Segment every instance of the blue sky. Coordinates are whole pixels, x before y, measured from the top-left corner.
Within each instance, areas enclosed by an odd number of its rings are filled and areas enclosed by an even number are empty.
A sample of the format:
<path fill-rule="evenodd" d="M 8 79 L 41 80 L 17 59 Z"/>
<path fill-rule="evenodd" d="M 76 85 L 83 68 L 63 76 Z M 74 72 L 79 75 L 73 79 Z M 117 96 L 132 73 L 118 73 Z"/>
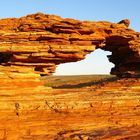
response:
<path fill-rule="evenodd" d="M 24 16 L 28 14 L 39 12 L 43 12 L 47 14 L 56 14 L 61 16 L 65 18 L 67 17 L 72 18 L 83 20 L 91 20 L 95 21 L 104 20 L 113 22 L 117 22 L 123 19 L 127 18 L 131 20 L 131 23 L 130 28 L 132 28 L 136 30 L 136 31 L 140 31 L 140 0 L 5 0 L 0 2 L 0 18 L 13 17 L 17 17 Z M 110 53 L 97 50 L 93 53 L 87 56 L 86 60 L 85 60 L 78 62 L 60 65 L 57 69 L 56 74 L 60 75 L 65 74 L 73 75 L 76 74 L 98 74 L 109 73 L 110 70 L 113 65 L 109 63 L 105 55 Z"/>

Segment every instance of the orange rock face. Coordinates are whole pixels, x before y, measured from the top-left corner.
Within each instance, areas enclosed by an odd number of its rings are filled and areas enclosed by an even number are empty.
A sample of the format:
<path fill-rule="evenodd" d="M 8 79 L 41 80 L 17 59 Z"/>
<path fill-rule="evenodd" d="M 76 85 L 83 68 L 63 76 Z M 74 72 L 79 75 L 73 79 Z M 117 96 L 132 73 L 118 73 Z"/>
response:
<path fill-rule="evenodd" d="M 83 140 L 95 140 L 99 139 L 104 140 L 122 140 L 126 139 L 135 140 L 140 140 L 140 121 L 139 117 L 140 103 L 140 78 L 119 79 L 103 82 L 98 82 L 88 87 L 80 89 L 78 87 L 75 89 L 54 89 L 43 86 L 43 81 L 39 80 L 40 75 L 49 75 L 55 72 L 55 69 L 58 64 L 69 62 L 75 62 L 84 59 L 87 54 L 99 48 L 112 52 L 112 56 L 108 56 L 110 61 L 116 65 L 112 70 L 111 73 L 121 77 L 140 77 L 140 34 L 128 28 L 129 24 L 129 20 L 123 20 L 118 23 L 81 21 L 72 19 L 64 19 L 58 16 L 51 15 L 47 15 L 40 13 L 35 14 L 20 18 L 1 19 L 0 22 L 0 140 Z"/>
<path fill-rule="evenodd" d="M 2 75 L 8 74 L 12 77 L 20 73 L 21 74 L 31 75 L 31 77 L 34 75 L 49 75 L 55 72 L 56 66 L 57 65 L 62 63 L 78 61 L 84 59 L 85 55 L 93 51 L 98 48 L 112 52 L 112 56 L 109 56 L 109 61 L 114 63 L 115 67 L 112 69 L 111 73 L 122 77 L 129 77 L 127 76 L 135 77 L 139 77 L 140 49 L 139 43 L 140 41 L 140 34 L 128 28 L 129 24 L 129 20 L 121 20 L 118 24 L 107 22 L 98 22 L 82 21 L 71 19 L 64 19 L 58 16 L 50 15 L 46 15 L 42 13 L 36 13 L 38 14 L 29 15 L 25 17 L 17 18 L 1 19 L 0 22 L 0 71 Z"/>

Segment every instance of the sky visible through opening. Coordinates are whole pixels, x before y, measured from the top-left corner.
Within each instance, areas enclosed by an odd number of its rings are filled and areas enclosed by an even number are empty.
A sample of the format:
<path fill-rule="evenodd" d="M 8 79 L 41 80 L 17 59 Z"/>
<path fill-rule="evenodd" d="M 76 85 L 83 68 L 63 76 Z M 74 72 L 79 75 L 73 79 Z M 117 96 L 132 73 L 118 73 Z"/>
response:
<path fill-rule="evenodd" d="M 114 64 L 109 62 L 108 57 L 107 59 L 107 55 L 111 55 L 111 52 L 102 50 L 100 49 L 96 49 L 95 51 L 90 54 L 89 53 L 86 57 L 86 59 L 76 62 L 72 63 L 74 62 L 70 63 L 60 64 L 56 70 L 56 73 L 53 75 L 80 75 L 85 74 L 83 75 L 90 74 L 109 74 L 112 67 L 114 67 Z"/>
<path fill-rule="evenodd" d="M 21 0 L 3 0 L 5 1 L 0 1 L 0 18 L 13 17 L 19 17 L 34 13 L 41 12 L 48 14 L 55 14 L 60 16 L 64 18 L 72 18 L 81 20 L 102 21 L 118 22 L 123 19 L 127 18 L 131 20 L 130 28 L 132 28 L 137 31 L 140 31 L 140 0 L 86 0 Z M 105 57 L 106 52 L 100 51 L 98 50 L 94 52 L 87 56 L 86 60 L 81 61 L 74 64 L 71 63 L 69 64 L 60 65 L 57 70 L 56 74 L 64 75 L 65 74 L 73 75 L 78 74 L 105 74 L 109 73 L 111 68 L 113 65 L 112 64 L 108 62 L 106 55 Z"/>

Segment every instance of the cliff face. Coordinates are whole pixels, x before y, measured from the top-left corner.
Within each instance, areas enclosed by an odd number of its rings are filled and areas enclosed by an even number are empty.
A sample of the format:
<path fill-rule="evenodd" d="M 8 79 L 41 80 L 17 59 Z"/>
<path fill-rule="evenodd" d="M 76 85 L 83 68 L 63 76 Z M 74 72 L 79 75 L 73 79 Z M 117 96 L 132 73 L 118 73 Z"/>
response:
<path fill-rule="evenodd" d="M 111 70 L 111 74 L 123 77 L 138 77 L 140 74 L 140 44 L 140 34 L 128 28 L 129 24 L 129 20 L 123 20 L 116 24 L 114 23 L 103 21 L 100 22 L 82 21 L 71 19 L 64 19 L 58 16 L 50 15 L 46 15 L 42 13 L 36 13 L 38 14 L 29 15 L 25 17 L 17 18 L 1 19 L 0 22 L 0 73 L 1 77 L 8 76 L 12 78 L 23 76 L 34 78 L 40 75 L 49 75 L 55 72 L 56 66 L 57 65 L 62 63 L 79 61 L 85 58 L 85 55 L 93 51 L 98 48 L 112 52 L 112 56 L 109 56 L 109 61 L 115 64 L 115 67 Z"/>

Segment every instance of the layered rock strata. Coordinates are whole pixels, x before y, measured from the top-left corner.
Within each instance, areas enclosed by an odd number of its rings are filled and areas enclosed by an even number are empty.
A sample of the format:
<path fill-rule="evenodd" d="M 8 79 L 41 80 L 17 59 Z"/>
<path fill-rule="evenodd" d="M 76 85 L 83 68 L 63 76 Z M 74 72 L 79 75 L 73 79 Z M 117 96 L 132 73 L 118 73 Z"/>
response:
<path fill-rule="evenodd" d="M 1 19 L 0 22 L 0 76 L 3 77 L 7 76 L 13 78 L 25 76 L 32 79 L 41 75 L 49 75 L 55 72 L 56 66 L 57 65 L 62 63 L 78 61 L 84 59 L 87 54 L 99 48 L 112 52 L 112 56 L 109 56 L 109 61 L 115 64 L 115 67 L 111 70 L 111 74 L 114 74 L 121 77 L 139 77 L 140 73 L 140 34 L 128 28 L 129 24 L 129 20 L 123 20 L 116 24 L 114 23 L 103 21 L 100 22 L 82 21 L 71 19 L 64 19 L 58 16 L 50 15 L 46 15 L 42 13 L 39 13 L 19 18 L 15 18 Z"/>
<path fill-rule="evenodd" d="M 26 87 L 19 85 L 15 85 L 14 87 L 10 85 L 6 87 L 0 87 L 0 140 L 139 140 L 140 138 L 140 83 L 140 79 L 136 79 L 132 78 L 126 79 L 124 78 L 120 80 L 110 79 L 105 82 L 96 83 L 89 87 L 73 89 L 64 89 L 44 90 L 41 88 Z M 31 82 L 29 86 L 32 86 Z"/>
<path fill-rule="evenodd" d="M 84 88 L 68 89 L 50 89 L 47 87 L 42 86 L 42 81 L 39 80 L 40 75 L 49 75 L 55 71 L 56 65 L 62 63 L 78 61 L 84 59 L 85 55 L 99 48 L 113 52 L 111 56 L 109 56 L 109 60 L 115 64 L 115 68 L 112 69 L 111 73 L 122 77 L 138 77 L 139 75 L 140 50 L 139 41 L 140 34 L 128 28 L 129 22 L 128 20 L 124 20 L 116 24 L 108 22 L 97 22 L 81 21 L 70 19 L 63 19 L 60 17 L 51 15 L 47 15 L 40 13 L 35 14 L 16 19 L 17 18 L 4 19 L 0 20 L 0 139 L 3 140 L 55 140 L 78 140 L 103 139 L 109 140 L 140 139 L 140 121 L 139 117 L 140 103 L 140 79 L 136 78 L 107 80 L 106 82 L 99 82 Z"/>

